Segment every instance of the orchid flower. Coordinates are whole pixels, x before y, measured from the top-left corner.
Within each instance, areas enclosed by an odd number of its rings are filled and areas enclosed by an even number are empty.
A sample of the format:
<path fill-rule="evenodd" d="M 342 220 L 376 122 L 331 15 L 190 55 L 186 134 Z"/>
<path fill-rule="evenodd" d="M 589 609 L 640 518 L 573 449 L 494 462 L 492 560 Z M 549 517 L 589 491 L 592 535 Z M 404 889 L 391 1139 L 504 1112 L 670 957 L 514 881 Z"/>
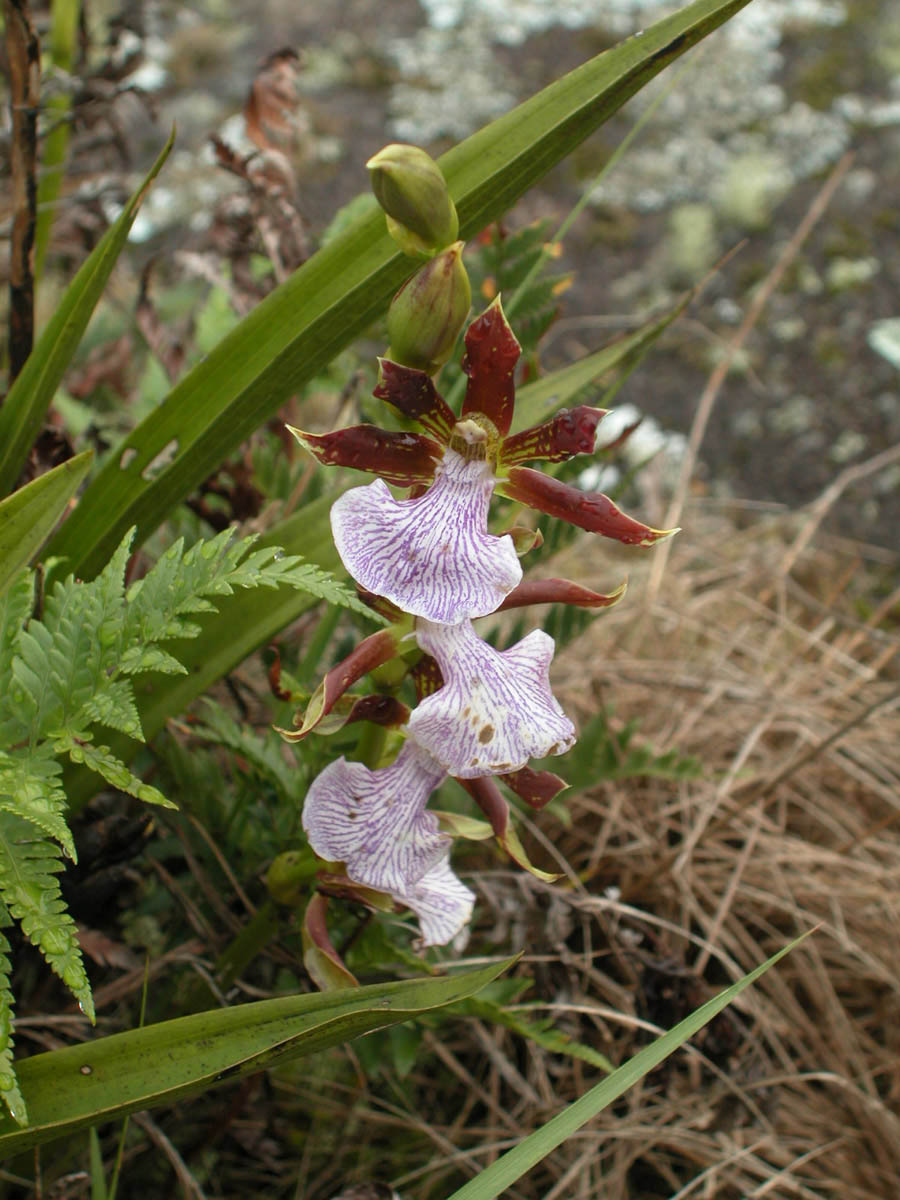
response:
<path fill-rule="evenodd" d="M 575 729 L 551 693 L 548 674 L 554 648 L 553 638 L 537 629 L 507 651 L 500 652 L 478 637 L 470 621 L 451 626 L 418 620 L 416 634 L 419 646 L 437 660 L 444 682 L 441 688 L 423 699 L 413 711 L 408 724 L 409 737 L 425 748 L 447 773 L 463 779 L 519 771 L 531 759 L 565 752 L 575 741 Z"/>
<path fill-rule="evenodd" d="M 439 831 L 437 818 L 424 808 L 431 793 L 447 772 L 413 741 L 407 740 L 392 765 L 374 770 L 341 757 L 324 769 L 311 784 L 303 808 L 303 824 L 313 851 L 326 860 L 344 863 L 349 879 L 379 891 L 404 894 L 447 854 L 450 839 Z"/>
<path fill-rule="evenodd" d="M 407 740 L 392 765 L 373 770 L 362 764 L 339 759 L 329 765 L 312 783 L 304 805 L 303 822 L 311 847 L 323 860 L 343 863 L 350 881 L 389 895 L 418 915 L 424 945 L 443 944 L 451 940 L 469 920 L 475 897 L 453 873 L 449 865 L 450 838 L 439 830 L 437 816 L 424 808 L 432 791 L 446 777 L 443 768 L 412 740 Z"/>
<path fill-rule="evenodd" d="M 320 462 L 370 471 L 382 477 L 370 485 L 349 490 L 332 506 L 332 528 L 339 554 L 350 575 L 367 590 L 386 596 L 404 611 L 434 623 L 454 624 L 493 612 L 522 578 L 513 538 L 487 533 L 489 499 L 495 490 L 516 501 L 624 543 L 648 546 L 674 532 L 654 529 L 625 515 L 606 495 L 585 492 L 521 465 L 530 460 L 559 462 L 594 449 L 596 428 L 606 411 L 585 406 L 562 412 L 525 431 L 510 435 L 515 397 L 513 374 L 521 349 L 507 322 L 498 297 L 466 331 L 463 369 L 469 379 L 460 419 L 453 413 L 426 372 L 382 359 L 380 381 L 374 392 L 423 429 L 423 433 L 391 432 L 367 424 L 322 435 L 291 431 Z M 395 500 L 383 481 L 425 492 L 404 500 Z"/>

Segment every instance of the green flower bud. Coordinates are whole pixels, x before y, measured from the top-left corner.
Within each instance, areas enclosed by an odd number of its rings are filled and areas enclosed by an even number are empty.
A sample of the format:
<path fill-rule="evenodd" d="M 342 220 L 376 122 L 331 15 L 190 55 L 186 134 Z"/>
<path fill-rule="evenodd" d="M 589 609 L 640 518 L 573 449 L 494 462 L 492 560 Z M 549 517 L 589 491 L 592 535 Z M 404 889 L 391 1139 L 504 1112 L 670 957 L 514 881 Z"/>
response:
<path fill-rule="evenodd" d="M 300 851 L 288 851 L 278 855 L 269 868 L 265 881 L 270 896 L 277 904 L 287 906 L 296 906 L 308 896 L 311 883 L 320 864 L 311 850 L 305 849 Z"/>
<path fill-rule="evenodd" d="M 423 150 L 408 144 L 391 144 L 380 151 L 367 162 L 374 194 L 387 216 L 388 231 L 404 252 L 416 257 L 428 256 L 454 242 L 458 234 L 458 217 L 445 180 L 436 162 Z"/>
<path fill-rule="evenodd" d="M 471 288 L 462 257 L 464 243 L 459 241 L 432 259 L 407 281 L 395 296 L 389 309 L 387 323 L 390 346 L 387 355 L 392 361 L 434 375 L 448 360 L 467 318 L 471 302 Z"/>

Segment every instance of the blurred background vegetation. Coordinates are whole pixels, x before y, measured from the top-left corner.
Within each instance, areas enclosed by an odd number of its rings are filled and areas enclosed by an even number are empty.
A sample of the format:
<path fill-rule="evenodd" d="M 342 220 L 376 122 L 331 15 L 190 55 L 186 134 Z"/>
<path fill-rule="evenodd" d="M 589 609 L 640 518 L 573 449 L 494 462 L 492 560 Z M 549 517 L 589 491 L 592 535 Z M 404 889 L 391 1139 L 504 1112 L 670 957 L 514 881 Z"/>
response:
<path fill-rule="evenodd" d="M 695 52 L 674 87 L 670 70 L 509 213 L 499 236 L 510 247 L 537 220 L 549 237 L 587 187 L 591 199 L 552 263 L 552 319 L 530 369 L 566 365 L 668 307 L 743 242 L 617 395 L 619 428 L 645 416 L 629 443 L 602 464 L 599 486 L 629 491 L 652 524 L 668 506 L 700 395 L 763 282 L 842 155 L 854 154 L 825 216 L 795 255 L 717 395 L 664 585 L 633 565 L 629 603 L 593 621 L 550 617 L 562 647 L 556 692 L 581 723 L 582 741 L 563 770 L 574 788 L 527 829 L 532 857 L 567 877 L 550 888 L 480 848 L 460 854 L 460 868 L 480 896 L 469 954 L 474 958 L 527 950 L 523 971 L 458 1013 L 429 1018 L 132 1123 L 124 1144 L 121 1195 L 264 1196 L 382 1200 L 392 1192 L 436 1200 L 642 1044 L 802 929 L 824 924 L 809 950 L 602 1120 L 545 1161 L 510 1197 L 887 1197 L 900 1182 L 896 1000 L 898 722 L 896 706 L 900 465 L 866 473 L 864 463 L 900 441 L 900 21 L 894 0 L 758 0 Z M 102 453 L 157 405 L 175 380 L 329 235 L 367 184 L 363 162 L 389 139 L 413 140 L 437 153 L 569 69 L 673 8 L 653 0 L 414 0 L 244 4 L 92 3 L 31 6 L 44 47 L 45 154 L 65 155 L 54 219 L 42 228 L 39 324 L 177 123 L 177 147 L 146 203 L 31 462 L 34 473 L 88 444 Z M 183 811 L 148 815 L 107 793 L 86 812 L 65 894 L 81 925 L 103 1031 L 135 1026 L 145 993 L 148 1019 L 308 987 L 296 924 L 271 919 L 262 878 L 274 855 L 296 843 L 305 781 L 336 749 L 296 770 L 270 726 L 290 717 L 273 692 L 274 650 L 232 673 L 211 698 L 161 736 L 139 766 Z M 320 483 L 273 423 L 200 488 L 146 547 L 151 558 L 181 533 L 191 540 L 238 521 L 251 530 L 317 495 Z M 293 400 L 284 416 L 308 429 L 342 424 L 366 409 L 384 333 L 376 328 Z M 22 947 L 18 1042 L 42 1049 L 87 1036 L 84 1020 Z M 78 1197 L 91 1194 L 86 1137 L 0 1170 L 0 1195 Z M 337 613 L 306 616 L 279 639 L 280 663 L 302 691 L 352 646 L 358 631 Z M 347 910 L 334 939 L 363 978 L 422 969 L 402 930 Z M 624 570 L 617 555 L 564 537 L 548 541 L 537 564 L 607 590 Z M 496 241 L 472 248 L 472 275 L 485 302 L 505 280 Z M 641 138 L 595 183 L 623 136 L 661 95 Z M 808 508 L 848 466 L 862 469 L 821 509 Z M 98 1152 L 112 1162 L 120 1130 L 104 1129 Z"/>

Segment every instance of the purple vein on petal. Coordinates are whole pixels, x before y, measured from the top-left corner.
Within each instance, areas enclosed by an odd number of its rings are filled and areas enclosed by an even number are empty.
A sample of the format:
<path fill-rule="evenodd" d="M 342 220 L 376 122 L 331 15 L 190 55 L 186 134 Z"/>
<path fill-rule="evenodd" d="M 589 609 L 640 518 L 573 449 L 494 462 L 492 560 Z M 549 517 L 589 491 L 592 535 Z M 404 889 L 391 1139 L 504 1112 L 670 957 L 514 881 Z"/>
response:
<path fill-rule="evenodd" d="M 449 449 L 436 470 L 435 482 L 422 497 L 396 501 L 380 479 L 367 487 L 352 489 L 339 498 L 332 507 L 331 518 L 334 540 L 345 568 L 361 587 L 388 598 L 404 611 L 435 622 L 451 624 L 494 611 L 523 576 L 512 539 L 487 534 L 487 514 L 495 479 L 486 462 L 466 459 Z"/>
<path fill-rule="evenodd" d="M 314 852 L 324 859 L 344 863 L 348 877 L 357 883 L 402 897 L 447 854 L 449 838 L 439 831 L 437 817 L 424 807 L 431 793 L 446 773 L 426 752 L 408 740 L 393 763 L 377 770 L 341 758 L 330 764 L 311 784 L 304 806 L 303 824 Z"/>
<path fill-rule="evenodd" d="M 415 630 L 419 646 L 438 661 L 445 686 L 423 699 L 411 715 L 408 735 L 424 747 L 450 774 L 464 779 L 516 771 L 532 759 L 565 752 L 575 741 L 575 729 L 552 694 L 548 674 L 554 648 L 553 639 L 538 629 L 509 649 L 500 653 L 480 638 L 469 621 L 447 627 L 419 619 Z"/>

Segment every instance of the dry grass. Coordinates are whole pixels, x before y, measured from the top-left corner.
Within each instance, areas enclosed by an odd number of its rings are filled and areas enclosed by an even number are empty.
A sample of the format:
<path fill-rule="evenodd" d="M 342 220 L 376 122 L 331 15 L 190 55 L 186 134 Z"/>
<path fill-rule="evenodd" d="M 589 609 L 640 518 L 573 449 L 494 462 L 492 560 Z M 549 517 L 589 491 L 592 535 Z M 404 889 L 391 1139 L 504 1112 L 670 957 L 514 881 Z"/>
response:
<path fill-rule="evenodd" d="M 510 1200 L 734 1200 L 787 1197 L 877 1200 L 900 1194 L 900 786 L 900 630 L 896 618 L 897 561 L 886 553 L 817 536 L 798 557 L 791 554 L 808 518 L 783 514 L 726 517 L 693 505 L 684 517 L 692 535 L 675 547 L 656 603 L 641 611 L 649 562 L 632 575 L 629 600 L 602 616 L 556 662 L 556 691 L 566 708 L 586 722 L 600 704 L 612 706 L 614 726 L 636 717 L 643 740 L 699 757 L 703 776 L 679 782 L 649 779 L 606 780 L 570 801 L 571 829 L 541 815 L 530 848 L 543 866 L 554 853 L 570 878 L 550 887 L 514 869 L 487 869 L 471 879 L 481 895 L 475 945 L 525 950 L 522 971 L 534 977 L 533 1010 L 618 1063 L 804 930 L 816 933 L 672 1059 L 507 1192 Z M 343 1130 L 331 1167 L 310 1163 L 295 1195 L 326 1200 L 355 1178 L 391 1178 L 404 1198 L 439 1200 L 598 1079 L 596 1069 L 479 1021 L 445 1024 L 431 1034 L 401 1098 L 358 1075 L 358 1086 L 316 1080 L 320 1125 Z M 586 562 L 579 547 L 578 577 L 597 587 L 613 583 L 609 561 Z M 358 1137 L 367 1149 L 353 1165 L 345 1150 Z M 300 1110 L 310 1094 L 299 1087 L 293 1094 Z"/>
<path fill-rule="evenodd" d="M 718 987 L 739 977 L 800 932 L 817 927 L 816 934 L 684 1052 L 550 1162 L 522 1195 L 608 1198 L 798 1196 L 885 1197 L 900 1192 L 900 977 L 900 690 L 900 630 L 883 622 L 891 605 L 888 563 L 867 561 L 864 548 L 820 541 L 785 573 L 800 518 L 759 518 L 741 532 L 726 518 L 690 512 L 691 538 L 676 548 L 657 603 L 641 614 L 642 579 L 632 579 L 631 600 L 603 617 L 557 664 L 557 690 L 566 708 L 587 718 L 600 702 L 613 704 L 617 722 L 637 717 L 643 738 L 700 757 L 706 770 L 700 780 L 605 782 L 573 801 L 574 828 L 555 841 L 579 885 L 547 889 L 528 880 L 486 880 L 484 890 L 501 902 L 501 887 L 557 921 L 557 965 L 542 963 L 540 993 L 559 1017 L 569 1013 L 573 1030 L 619 1063 L 639 1046 L 642 1028 L 670 1026 Z M 503 1079 L 498 1101 L 525 1129 L 541 1123 L 549 1113 Z M 546 1096 L 549 1066 L 533 1053 L 522 1076 L 530 1091 Z M 580 1090 L 570 1070 L 564 1095 Z"/>

